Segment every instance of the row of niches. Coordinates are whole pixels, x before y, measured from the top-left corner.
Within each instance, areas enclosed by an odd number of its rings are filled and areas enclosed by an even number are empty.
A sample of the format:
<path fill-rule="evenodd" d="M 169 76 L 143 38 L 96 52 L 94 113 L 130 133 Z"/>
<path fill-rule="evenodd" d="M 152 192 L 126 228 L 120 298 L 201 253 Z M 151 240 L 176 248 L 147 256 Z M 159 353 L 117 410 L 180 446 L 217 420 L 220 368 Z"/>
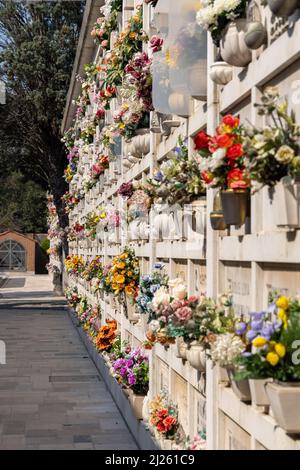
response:
<path fill-rule="evenodd" d="M 292 361 L 292 352 L 289 348 L 288 341 L 293 341 L 294 336 L 290 336 L 286 332 L 293 331 L 298 317 L 299 304 L 296 298 L 275 293 L 266 311 L 239 315 L 235 311 L 234 330 L 228 323 L 221 333 L 212 332 L 214 323 L 207 322 L 212 313 L 211 306 L 207 305 L 205 326 L 215 338 L 208 349 L 203 349 L 203 344 L 188 344 L 179 335 L 175 341 L 162 341 L 157 329 L 153 331 L 154 325 L 147 325 L 143 316 L 138 317 L 129 305 L 125 309 L 115 296 L 104 294 L 100 289 L 98 298 L 90 293 L 89 300 L 93 300 L 98 308 L 103 312 L 102 321 L 114 319 L 119 323 L 125 339 L 136 346 L 141 344 L 148 349 L 154 332 L 156 332 L 156 343 L 152 345 L 154 357 L 153 368 L 150 378 L 154 392 L 158 392 L 163 388 L 167 388 L 173 403 L 177 403 L 178 414 L 182 427 L 190 432 L 190 425 L 195 426 L 195 418 L 205 426 L 205 419 L 202 415 L 205 408 L 205 373 L 208 366 L 205 356 L 211 357 L 217 368 L 215 369 L 221 389 L 220 393 L 224 394 L 224 387 L 230 386 L 235 398 L 246 404 L 252 403 L 255 412 L 253 416 L 261 416 L 261 421 L 269 423 L 268 412 L 288 434 L 299 433 L 299 415 L 291 412 L 291 408 L 285 404 L 298 399 L 297 387 L 279 384 L 278 377 L 285 378 L 287 361 Z M 89 293 L 89 286 L 77 278 L 75 282 L 76 288 L 71 287 L 69 301 L 75 298 L 80 307 L 75 309 L 79 317 L 85 323 L 93 309 L 87 308 L 86 301 L 77 296 L 78 288 L 82 285 L 83 298 Z M 195 399 L 202 403 L 202 414 L 197 414 L 192 418 L 187 413 L 191 405 L 191 387 L 195 388 Z M 246 291 L 240 280 L 238 288 L 231 280 L 231 286 L 235 294 L 243 295 Z M 180 264 L 177 268 L 172 267 L 170 271 L 183 276 L 187 273 L 186 268 Z M 180 284 L 172 282 L 175 296 L 182 291 Z M 297 363 L 291 362 L 290 374 L 297 376 Z M 258 371 L 257 364 L 261 356 L 265 361 Z M 145 332 L 148 341 L 144 342 L 141 333 Z M 287 441 L 291 444 L 294 440 L 287 437 Z M 144 404 L 150 400 L 145 395 Z M 235 271 L 239 279 L 242 273 Z M 226 315 L 229 322 L 229 310 Z M 69 285 L 74 285 L 72 279 Z M 203 432 L 203 427 L 197 430 Z M 142 277 L 141 285 L 145 282 Z"/>

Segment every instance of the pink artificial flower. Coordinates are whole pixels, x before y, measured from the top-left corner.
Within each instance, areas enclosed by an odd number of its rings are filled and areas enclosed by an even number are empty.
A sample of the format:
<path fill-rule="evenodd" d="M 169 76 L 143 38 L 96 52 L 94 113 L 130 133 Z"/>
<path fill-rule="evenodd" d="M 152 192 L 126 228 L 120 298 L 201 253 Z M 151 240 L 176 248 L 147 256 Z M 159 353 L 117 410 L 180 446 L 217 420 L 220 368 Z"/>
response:
<path fill-rule="evenodd" d="M 164 42 L 163 39 L 156 35 L 153 35 L 150 41 L 150 46 L 152 49 L 153 53 L 161 51 L 162 47 Z"/>

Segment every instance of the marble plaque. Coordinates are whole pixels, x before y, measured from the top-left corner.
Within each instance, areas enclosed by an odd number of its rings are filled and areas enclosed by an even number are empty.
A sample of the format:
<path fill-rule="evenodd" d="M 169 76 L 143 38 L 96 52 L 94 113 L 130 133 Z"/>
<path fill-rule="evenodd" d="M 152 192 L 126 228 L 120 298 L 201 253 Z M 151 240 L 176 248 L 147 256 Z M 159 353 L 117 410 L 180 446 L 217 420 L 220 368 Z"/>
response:
<path fill-rule="evenodd" d="M 200 261 L 194 261 L 192 262 L 193 268 L 193 274 L 191 280 L 191 293 L 198 296 L 202 294 L 205 294 L 206 290 L 206 267 L 205 263 L 201 263 Z"/>
<path fill-rule="evenodd" d="M 160 392 L 163 389 L 169 390 L 169 368 L 167 364 L 163 361 L 157 357 L 155 359 L 156 379 L 154 388 L 156 394 Z"/>
<path fill-rule="evenodd" d="M 251 264 L 249 263 L 224 262 L 224 275 L 223 282 L 221 278 L 220 286 L 224 289 L 220 291 L 220 294 L 227 291 L 231 293 L 233 297 L 233 301 L 236 313 L 239 315 L 248 314 L 251 308 Z"/>
<path fill-rule="evenodd" d="M 275 291 L 282 295 L 291 296 L 300 296 L 300 264 L 290 265 L 262 263 L 261 267 L 263 271 L 263 301 L 264 303 L 263 308 L 266 308 L 268 303 L 268 296 L 270 292 Z"/>
<path fill-rule="evenodd" d="M 186 434 L 188 434 L 188 423 L 189 419 L 188 412 L 188 386 L 187 381 L 178 374 L 172 370 L 172 399 L 174 403 L 178 405 L 179 413 L 179 420 Z"/>
<path fill-rule="evenodd" d="M 224 431 L 224 450 L 247 450 L 251 449 L 251 436 L 243 429 L 234 422 L 229 417 L 225 416 L 224 423 L 225 428 Z"/>

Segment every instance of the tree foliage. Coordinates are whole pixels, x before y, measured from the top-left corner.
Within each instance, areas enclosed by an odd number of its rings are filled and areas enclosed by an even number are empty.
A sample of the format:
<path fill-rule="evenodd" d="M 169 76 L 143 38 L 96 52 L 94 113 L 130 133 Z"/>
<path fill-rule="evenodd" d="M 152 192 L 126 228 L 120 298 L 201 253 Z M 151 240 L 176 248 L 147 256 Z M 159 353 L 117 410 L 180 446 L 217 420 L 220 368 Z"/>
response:
<path fill-rule="evenodd" d="M 65 148 L 61 142 L 60 128 L 81 26 L 84 2 L 78 1 L 65 1 L 15 2 L 0 0 L 0 80 L 5 81 L 7 92 L 7 104 L 0 107 L 0 161 L 7 170 L 11 167 L 22 170 L 25 175 L 29 174 L 50 189 L 63 227 L 67 225 L 67 220 L 62 207 L 61 198 L 66 189 L 63 173 L 66 162 Z"/>
<path fill-rule="evenodd" d="M 14 230 L 26 233 L 45 233 L 47 229 L 47 208 L 45 194 L 45 190 L 35 182 L 28 180 L 19 172 L 15 172 L 3 180 L 0 185 L 0 231 L 10 230 Z"/>

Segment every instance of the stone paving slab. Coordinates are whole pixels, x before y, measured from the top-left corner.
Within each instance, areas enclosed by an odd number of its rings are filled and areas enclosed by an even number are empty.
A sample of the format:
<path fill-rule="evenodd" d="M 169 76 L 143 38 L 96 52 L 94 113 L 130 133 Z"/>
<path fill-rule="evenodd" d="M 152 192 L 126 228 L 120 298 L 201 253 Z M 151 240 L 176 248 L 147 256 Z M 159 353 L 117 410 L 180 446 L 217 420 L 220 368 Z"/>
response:
<path fill-rule="evenodd" d="M 6 365 L 0 365 L 0 450 L 14 449 L 61 450 L 99 449 L 116 450 L 126 449 L 136 450 L 137 446 L 120 413 L 90 357 L 66 311 L 63 299 L 54 297 L 51 291 L 51 285 L 49 276 L 26 276 L 25 287 L 15 288 L 8 287 L 19 283 L 9 283 L 1 289 L 0 312 L 0 340 L 5 341 L 7 352 Z"/>

